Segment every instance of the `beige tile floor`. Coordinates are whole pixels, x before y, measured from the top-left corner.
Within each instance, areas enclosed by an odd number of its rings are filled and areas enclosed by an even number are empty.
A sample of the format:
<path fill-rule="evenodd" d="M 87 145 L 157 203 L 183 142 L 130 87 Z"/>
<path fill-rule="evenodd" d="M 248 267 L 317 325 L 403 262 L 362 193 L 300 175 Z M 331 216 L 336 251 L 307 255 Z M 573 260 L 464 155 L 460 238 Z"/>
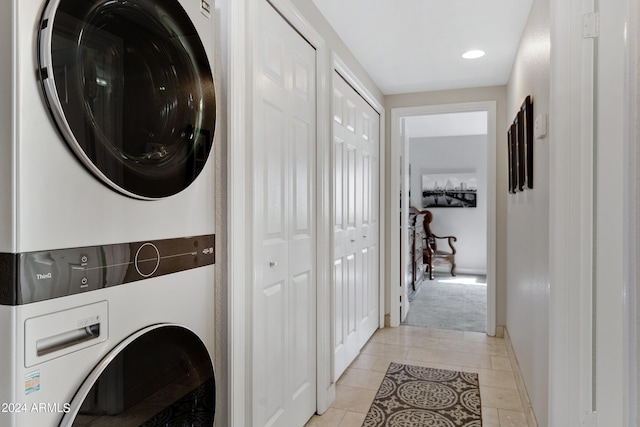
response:
<path fill-rule="evenodd" d="M 406 326 L 378 330 L 363 349 L 358 357 L 337 382 L 336 391 L 336 398 L 327 412 L 321 416 L 314 416 L 305 426 L 310 427 L 360 427 L 371 404 L 390 362 L 394 362 L 445 369 L 479 373 L 483 421 L 483 427 L 528 427 L 523 405 L 518 392 L 514 373 L 503 338 L 489 337 L 482 333 L 438 330 Z"/>

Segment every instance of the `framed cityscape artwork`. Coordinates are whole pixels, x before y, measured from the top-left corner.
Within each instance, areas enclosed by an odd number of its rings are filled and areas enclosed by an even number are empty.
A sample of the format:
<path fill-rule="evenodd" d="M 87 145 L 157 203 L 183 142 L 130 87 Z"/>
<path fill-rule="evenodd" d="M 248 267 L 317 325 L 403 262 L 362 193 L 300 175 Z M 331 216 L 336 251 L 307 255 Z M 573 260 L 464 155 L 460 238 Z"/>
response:
<path fill-rule="evenodd" d="M 427 208 L 444 207 L 448 208 L 455 207 L 468 207 L 473 208 L 477 207 L 477 202 L 478 180 L 477 173 L 459 173 L 453 172 L 449 173 L 426 174 L 422 175 L 422 207 Z"/>

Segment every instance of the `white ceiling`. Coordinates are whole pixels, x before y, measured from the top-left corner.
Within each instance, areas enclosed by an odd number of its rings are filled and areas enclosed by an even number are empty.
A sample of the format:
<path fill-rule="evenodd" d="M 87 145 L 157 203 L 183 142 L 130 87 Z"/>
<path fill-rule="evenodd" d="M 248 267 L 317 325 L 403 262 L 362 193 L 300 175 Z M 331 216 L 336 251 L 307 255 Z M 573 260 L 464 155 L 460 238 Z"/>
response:
<path fill-rule="evenodd" d="M 312 0 L 384 94 L 392 94 L 500 85 L 506 84 L 509 78 L 514 58 L 533 0 Z M 486 55 L 480 59 L 468 60 L 461 57 L 464 52 L 473 49 L 486 50 Z"/>

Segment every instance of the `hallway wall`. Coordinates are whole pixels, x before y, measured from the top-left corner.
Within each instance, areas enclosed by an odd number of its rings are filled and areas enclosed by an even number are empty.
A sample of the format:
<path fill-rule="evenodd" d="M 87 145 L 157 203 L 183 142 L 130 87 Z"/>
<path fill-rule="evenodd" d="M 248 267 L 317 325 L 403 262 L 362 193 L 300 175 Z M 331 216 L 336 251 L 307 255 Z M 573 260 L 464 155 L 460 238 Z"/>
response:
<path fill-rule="evenodd" d="M 539 427 L 547 426 L 548 408 L 549 334 L 549 301 L 550 291 L 549 282 L 549 153 L 548 138 L 534 140 L 534 188 L 508 195 L 507 212 L 507 326 L 516 354 Z M 549 113 L 550 93 L 550 21 L 549 0 L 534 0 L 527 24 L 523 34 L 507 88 L 507 116 L 509 120 L 514 118 L 526 96 L 532 95 L 535 116 Z M 506 148 L 501 152 L 506 163 Z M 505 134 L 508 128 L 503 128 Z"/>
<path fill-rule="evenodd" d="M 337 54 L 340 58 L 358 78 L 363 86 L 369 91 L 374 98 L 381 101 L 383 97 L 382 93 L 370 77 L 366 71 L 354 56 L 315 5 L 312 0 L 290 0 L 302 15 L 324 39 L 326 44 L 333 53 Z"/>

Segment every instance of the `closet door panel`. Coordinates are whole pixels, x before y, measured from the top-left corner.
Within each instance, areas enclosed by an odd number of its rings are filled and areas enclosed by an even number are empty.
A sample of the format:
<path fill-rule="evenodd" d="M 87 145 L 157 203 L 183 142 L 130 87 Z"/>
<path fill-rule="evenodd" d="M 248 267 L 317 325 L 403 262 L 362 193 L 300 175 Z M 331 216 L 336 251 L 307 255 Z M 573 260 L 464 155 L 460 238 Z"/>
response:
<path fill-rule="evenodd" d="M 253 317 L 252 330 L 252 426 L 285 426 L 304 425 L 316 410 L 316 206 L 316 78 L 315 51 L 273 8 L 266 0 L 259 3 L 259 17 L 254 42 L 255 77 L 253 91 L 254 121 L 252 153 L 253 167 L 251 172 L 253 179 L 254 290 L 251 300 Z"/>
<path fill-rule="evenodd" d="M 335 73 L 333 99 L 333 193 L 334 221 L 333 254 L 334 266 L 340 266 L 340 276 L 334 275 L 333 297 L 335 334 L 334 347 L 334 379 L 338 379 L 345 369 L 357 356 L 360 350 L 377 328 L 379 315 L 379 275 L 377 271 L 379 263 L 379 223 L 378 219 L 379 201 L 379 115 L 339 74 Z"/>

